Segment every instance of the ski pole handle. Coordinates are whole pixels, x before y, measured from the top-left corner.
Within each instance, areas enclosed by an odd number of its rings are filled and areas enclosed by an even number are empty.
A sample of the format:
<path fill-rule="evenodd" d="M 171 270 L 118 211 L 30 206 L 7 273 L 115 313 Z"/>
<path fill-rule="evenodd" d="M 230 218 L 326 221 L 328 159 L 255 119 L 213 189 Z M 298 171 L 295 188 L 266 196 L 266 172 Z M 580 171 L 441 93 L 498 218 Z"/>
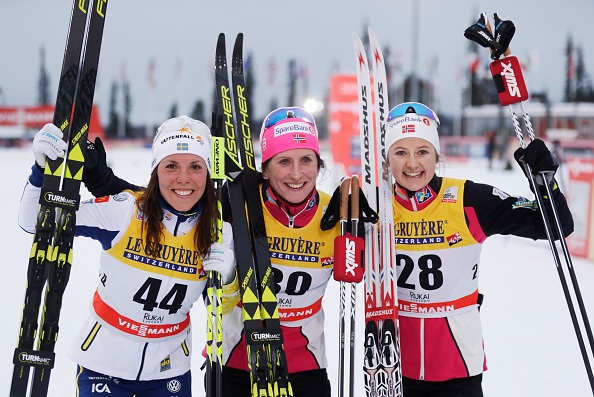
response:
<path fill-rule="evenodd" d="M 351 179 L 349 178 L 344 178 L 341 183 L 340 188 L 340 211 L 341 233 L 343 236 L 346 232 L 346 222 L 348 219 L 348 202 L 349 190 Z"/>
<path fill-rule="evenodd" d="M 352 235 L 356 236 L 356 221 L 358 224 L 359 216 L 359 178 L 357 175 L 353 175 L 351 179 L 351 220 L 353 223 Z"/>

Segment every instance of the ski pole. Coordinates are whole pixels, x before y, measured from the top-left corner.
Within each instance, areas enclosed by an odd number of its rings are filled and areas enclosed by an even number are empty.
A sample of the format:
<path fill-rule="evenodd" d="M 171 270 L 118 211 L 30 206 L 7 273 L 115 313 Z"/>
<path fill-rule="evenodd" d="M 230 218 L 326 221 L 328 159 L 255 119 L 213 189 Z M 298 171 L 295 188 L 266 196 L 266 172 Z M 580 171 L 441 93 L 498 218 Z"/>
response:
<path fill-rule="evenodd" d="M 594 355 L 594 339 L 590 323 L 588 317 L 575 271 L 573 265 L 570 253 L 567 245 L 556 205 L 552 199 L 552 191 L 549 184 L 547 183 L 546 172 L 541 172 L 541 176 L 545 182 L 545 187 L 555 222 L 556 229 L 570 276 L 584 325 L 593 355 Z M 535 139 L 535 135 L 530 117 L 522 100 L 520 104 L 523 114 L 524 122 L 531 142 Z"/>
<path fill-rule="evenodd" d="M 522 110 L 524 122 L 530 141 L 534 140 L 535 136 L 531 121 L 524 104 L 528 96 L 517 58 L 511 56 L 509 45 L 515 29 L 511 21 L 501 21 L 498 16 L 494 14 L 496 33 L 494 38 L 488 18 L 482 13 L 477 23 L 466 30 L 465 36 L 485 47 L 489 47 L 495 61 L 491 63 L 491 71 L 498 90 L 501 104 L 509 108 L 513 126 L 522 149 L 526 147 L 521 127 L 513 105 L 519 102 Z M 562 287 L 568 307 L 592 391 L 594 392 L 594 377 L 573 302 L 555 242 L 555 238 L 545 206 L 545 202 L 531 169 L 527 163 L 522 164 L 536 198 Z M 579 287 L 565 239 L 557 209 L 552 197 L 552 192 L 546 176 L 551 172 L 540 172 L 554 219 L 558 238 L 562 247 L 576 297 L 591 349 L 594 349 L 594 340 Z M 514 79 L 513 84 L 504 84 L 504 74 L 506 78 L 511 75 Z M 502 60 L 497 59 L 503 54 L 506 58 Z"/>
<path fill-rule="evenodd" d="M 355 348 L 356 300 L 356 284 L 351 282 L 351 301 L 350 324 L 350 363 L 349 372 L 350 376 L 349 381 L 349 396 L 354 397 L 354 386 Z M 356 174 L 351 177 L 351 235 L 355 237 L 362 237 L 358 235 L 359 211 L 359 178 Z"/>
<path fill-rule="evenodd" d="M 209 271 L 207 282 L 207 338 L 206 397 L 222 397 L 222 285 L 220 272 Z M 222 186 L 225 175 L 225 163 L 224 159 L 225 149 L 224 137 L 222 137 L 222 121 L 217 114 L 213 112 L 211 130 L 213 143 L 212 148 L 212 159 L 211 176 L 217 196 L 217 217 L 213 225 L 213 230 L 216 234 L 216 241 L 222 244 L 223 228 L 222 201 Z M 213 356 L 213 344 L 216 349 Z M 213 377 L 213 366 L 214 368 L 214 380 Z"/>
<path fill-rule="evenodd" d="M 593 355 L 594 353 L 594 339 L 579 285 L 572 262 L 565 238 L 556 204 L 552 199 L 552 190 L 548 182 L 550 172 L 541 172 L 540 175 L 543 180 L 550 207 L 552 213 L 557 236 L 563 252 L 565 261 L 570 277 L 586 333 Z M 544 208 L 545 200 L 540 191 L 538 191 L 537 200 L 541 209 L 541 214 L 545 220 L 547 235 L 549 238 L 555 261 L 563 287 L 578 340 L 593 391 L 594 393 L 594 380 L 592 371 L 583 340 L 580 327 L 576 317 L 575 311 L 556 245 L 555 244 L 549 217 Z M 531 142 L 534 140 L 535 136 L 529 116 L 523 102 L 520 102 L 523 113 L 525 125 Z M 531 179 L 533 179 L 529 166 L 525 164 L 526 171 L 530 173 Z M 532 186 L 535 193 L 537 185 L 535 180 Z M 525 145 L 523 138 L 519 143 L 524 149 Z M 516 116 L 511 104 L 509 105 L 513 115 Z M 517 135 L 519 126 L 515 126 Z"/>
<path fill-rule="evenodd" d="M 339 314 L 339 362 L 338 385 L 338 397 L 344 397 L 344 369 L 345 337 L 345 281 L 340 281 L 340 291 Z M 348 203 L 349 187 L 351 180 L 350 178 L 343 178 L 340 187 L 340 217 L 341 235 L 346 237 L 347 233 Z"/>

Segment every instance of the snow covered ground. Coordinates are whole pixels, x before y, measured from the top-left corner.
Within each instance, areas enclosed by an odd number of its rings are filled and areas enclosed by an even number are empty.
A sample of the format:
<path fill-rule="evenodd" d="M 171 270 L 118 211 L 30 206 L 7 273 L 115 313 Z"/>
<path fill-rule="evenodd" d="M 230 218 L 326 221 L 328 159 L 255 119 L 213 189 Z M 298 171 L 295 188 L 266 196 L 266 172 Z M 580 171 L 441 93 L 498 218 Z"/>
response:
<path fill-rule="evenodd" d="M 548 243 L 509 237 L 495 236 L 485 242 L 483 251 L 480 290 L 485 296 L 482 314 L 488 370 L 483 377 L 485 396 L 555 396 L 560 395 L 583 396 L 591 394 L 584 366 Z M 0 332 L 0 396 L 8 395 L 12 370 L 12 355 L 16 344 L 26 279 L 26 269 L 32 238 L 17 226 L 17 214 L 20 196 L 33 159 L 30 148 L 18 149 L 0 149 L 0 162 L 6 170 L 1 174 L 0 204 L 7 210 L 0 233 L 0 245 L 2 272 L 0 279 L 0 302 L 4 302 Z M 56 348 L 57 358 L 50 384 L 50 396 L 74 396 L 75 365 L 66 355 L 70 341 L 80 325 L 81 313 L 86 310 L 95 288 L 100 246 L 91 240 L 80 238 L 75 243 L 74 264 L 63 304 L 60 333 Z M 487 170 L 486 161 L 466 164 L 447 164 L 445 175 L 489 183 L 509 193 L 531 197 L 527 182 L 519 169 L 509 171 Z M 150 160 L 150 150 L 131 148 L 108 148 L 109 160 L 118 175 L 139 184 L 147 183 Z M 337 392 L 338 326 L 338 283 L 330 282 L 324 301 L 326 312 L 326 336 L 334 396 Z M 205 338 L 205 309 L 199 301 L 193 310 L 195 356 L 193 366 L 194 396 L 204 395 L 201 367 L 203 360 L 199 354 Z M 594 262 L 574 257 L 573 261 L 590 318 L 594 318 Z M 356 368 L 362 368 L 363 288 L 358 286 L 358 315 Z M 331 193 L 341 177 L 330 164 L 326 179 L 320 182 L 321 189 Z M 356 379 L 356 396 L 364 396 L 362 375 Z"/>

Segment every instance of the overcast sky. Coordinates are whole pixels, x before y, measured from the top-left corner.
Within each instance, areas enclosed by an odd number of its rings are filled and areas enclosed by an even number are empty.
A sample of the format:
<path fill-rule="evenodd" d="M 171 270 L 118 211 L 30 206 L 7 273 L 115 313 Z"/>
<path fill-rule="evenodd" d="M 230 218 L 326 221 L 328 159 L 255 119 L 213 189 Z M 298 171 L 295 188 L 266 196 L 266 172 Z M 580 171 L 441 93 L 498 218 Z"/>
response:
<path fill-rule="evenodd" d="M 417 70 L 419 75 L 429 79 L 431 59 L 436 58 L 438 67 L 433 74 L 438 94 L 437 111 L 457 114 L 461 111 L 461 87 L 467 83 L 463 73 L 469 61 L 468 49 L 469 42 L 463 35 L 464 30 L 478 19 L 478 12 L 498 12 L 503 19 L 512 19 L 517 29 L 511 44 L 512 53 L 525 63 L 530 60 L 531 68 L 524 72 L 529 92 L 547 90 L 552 101 L 561 101 L 564 84 L 564 49 L 568 35 L 572 36 L 575 44 L 583 48 L 587 70 L 594 77 L 594 46 L 590 29 L 594 12 L 594 0 L 369 0 L 242 1 L 152 0 L 109 0 L 95 100 L 99 106 L 103 123 L 107 122 L 108 101 L 112 82 L 120 79 L 124 69 L 133 95 L 132 123 L 139 124 L 151 120 L 157 124 L 168 117 L 172 102 L 178 101 L 180 113 L 190 113 L 196 99 L 203 99 L 210 106 L 214 81 L 213 60 L 217 37 L 220 32 L 226 33 L 229 52 L 237 32 L 244 32 L 245 52 L 253 54 L 255 78 L 258 82 L 254 116 L 263 117 L 274 94 L 278 96 L 278 106 L 287 105 L 287 63 L 291 57 L 307 65 L 309 77 L 308 96 L 322 99 L 327 91 L 329 77 L 336 66 L 340 72 L 355 73 L 355 58 L 351 35 L 352 29 L 361 32 L 369 25 L 375 29 L 384 50 L 388 49 L 399 66 L 394 78 L 398 81 L 411 71 L 413 64 L 412 43 L 417 42 Z M 0 105 L 32 105 L 36 103 L 41 45 L 46 49 L 46 63 L 51 81 L 51 94 L 54 98 L 59 77 L 72 0 L 0 0 L 0 89 Z M 147 83 L 150 59 L 155 59 L 156 90 L 152 94 Z M 269 66 L 272 59 L 276 65 L 275 86 L 264 86 L 269 80 Z M 413 8 L 416 2 L 419 11 L 418 26 L 414 28 Z M 488 50 L 481 49 L 482 61 L 489 63 Z M 397 103 L 391 98 L 391 107 Z"/>

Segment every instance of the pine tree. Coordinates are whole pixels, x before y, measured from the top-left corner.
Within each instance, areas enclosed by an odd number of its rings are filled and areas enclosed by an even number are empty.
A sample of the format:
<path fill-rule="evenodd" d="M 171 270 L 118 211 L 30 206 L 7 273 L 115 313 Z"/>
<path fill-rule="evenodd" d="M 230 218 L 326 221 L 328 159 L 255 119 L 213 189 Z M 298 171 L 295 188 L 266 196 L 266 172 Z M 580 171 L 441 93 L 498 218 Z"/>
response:
<path fill-rule="evenodd" d="M 206 123 L 204 115 L 204 102 L 201 100 L 197 100 L 194 106 L 190 116 L 191 118 L 202 121 Z"/>
<path fill-rule="evenodd" d="M 50 83 L 49 79 L 49 75 L 46 68 L 45 61 L 45 49 L 43 45 L 40 49 L 40 74 L 38 84 L 38 104 L 41 105 L 49 104 L 50 102 L 49 85 Z"/>
<path fill-rule="evenodd" d="M 130 137 L 131 130 L 130 117 L 131 112 L 132 108 L 132 101 L 130 91 L 130 83 L 126 80 L 123 84 L 122 90 L 123 90 L 124 109 L 124 113 L 122 116 L 124 119 L 124 129 L 126 137 Z"/>
<path fill-rule="evenodd" d="M 108 122 L 107 126 L 105 130 L 106 136 L 110 138 L 116 138 L 118 130 L 119 118 L 117 110 L 117 101 L 118 85 L 116 81 L 113 81 L 111 86 L 108 116 Z"/>

